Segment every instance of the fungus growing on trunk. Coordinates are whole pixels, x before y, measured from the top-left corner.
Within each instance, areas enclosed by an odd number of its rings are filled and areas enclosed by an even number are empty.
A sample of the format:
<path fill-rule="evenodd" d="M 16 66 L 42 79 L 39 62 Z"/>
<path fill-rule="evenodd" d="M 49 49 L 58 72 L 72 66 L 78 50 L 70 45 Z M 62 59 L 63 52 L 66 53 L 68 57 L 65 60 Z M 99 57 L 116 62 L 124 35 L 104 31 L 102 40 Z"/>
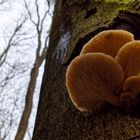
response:
<path fill-rule="evenodd" d="M 123 85 L 123 89 L 124 91 L 128 91 L 133 92 L 133 96 L 134 95 L 138 96 L 136 95 L 140 93 L 140 76 L 131 76 L 129 77 L 125 80 L 125 81 Z"/>
<path fill-rule="evenodd" d="M 68 67 L 66 74 L 66 85 L 71 99 L 74 105 L 81 111 L 90 111 L 100 109 L 102 105 L 106 102 L 116 106 L 122 107 L 126 110 L 139 109 L 140 103 L 140 41 L 134 40 L 133 34 L 126 31 L 120 30 L 107 30 L 109 31 L 104 31 L 92 38 L 89 42 L 85 44 L 82 50 L 80 55 L 73 60 Z"/>
<path fill-rule="evenodd" d="M 91 111 L 100 108 L 100 107 L 104 102 L 108 102 L 111 104 L 118 106 L 120 105 L 119 97 L 115 94 L 115 89 L 122 84 L 122 82 L 124 79 L 124 75 L 123 70 L 119 64 L 111 56 L 101 53 L 87 53 L 89 54 L 81 55 L 77 56 L 70 64 L 68 67 L 66 74 L 66 84 L 69 95 L 74 105 L 81 111 Z"/>
<path fill-rule="evenodd" d="M 124 83 L 122 87 L 123 91 L 121 94 L 120 99 L 120 100 L 124 105 L 127 110 L 130 110 L 136 107 L 140 102 L 140 75 L 139 77 L 140 71 L 140 41 L 133 41 L 126 44 L 121 48 L 120 49 L 117 54 L 116 59 L 123 69 L 124 71 L 126 81 L 125 79 Z"/>
<path fill-rule="evenodd" d="M 128 42 L 132 41 L 133 39 L 134 41 L 134 35 L 129 32 L 122 30 L 109 30 L 101 32 L 98 34 L 85 44 L 81 52 L 81 54 L 83 54 L 93 52 L 102 52 L 106 54 L 111 55 L 113 57 L 115 57 L 118 51 L 122 46 Z"/>
<path fill-rule="evenodd" d="M 128 77 L 125 81 L 123 85 L 123 91 L 125 91 L 121 94 L 120 99 L 121 102 L 126 103 L 124 104 L 128 107 L 126 108 L 130 108 L 137 105 L 138 103 L 139 105 L 140 99 L 140 76 L 131 76 L 129 77 Z"/>
<path fill-rule="evenodd" d="M 129 76 L 138 75 L 140 72 L 140 41 L 133 41 L 131 42 L 130 42 L 126 44 L 121 48 L 120 49 L 117 54 L 116 59 L 119 64 L 120 64 L 124 71 L 125 75 L 125 79 L 129 77 Z"/>

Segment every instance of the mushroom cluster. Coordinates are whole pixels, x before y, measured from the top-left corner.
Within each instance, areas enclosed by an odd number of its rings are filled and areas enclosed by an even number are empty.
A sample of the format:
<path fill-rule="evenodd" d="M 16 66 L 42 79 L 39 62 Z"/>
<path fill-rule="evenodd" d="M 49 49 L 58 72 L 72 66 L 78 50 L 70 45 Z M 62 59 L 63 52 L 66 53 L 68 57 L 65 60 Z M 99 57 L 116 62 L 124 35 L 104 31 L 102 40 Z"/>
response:
<path fill-rule="evenodd" d="M 135 106 L 140 102 L 139 98 L 140 88 L 140 41 L 134 40 L 133 34 L 123 30 L 108 30 L 99 33 L 83 46 L 80 55 L 73 59 L 67 69 L 66 76 L 66 86 L 70 97 L 73 103 L 79 111 L 91 111 L 95 110 L 100 109 L 105 102 L 106 102 L 119 107 L 124 107 L 129 110 Z"/>

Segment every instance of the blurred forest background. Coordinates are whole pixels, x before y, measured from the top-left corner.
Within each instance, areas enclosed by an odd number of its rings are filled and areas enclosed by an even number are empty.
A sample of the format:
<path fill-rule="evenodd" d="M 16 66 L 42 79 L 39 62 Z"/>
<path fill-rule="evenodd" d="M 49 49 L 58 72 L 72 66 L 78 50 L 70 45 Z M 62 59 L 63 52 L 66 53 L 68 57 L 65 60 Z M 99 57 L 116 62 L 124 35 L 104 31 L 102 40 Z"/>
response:
<path fill-rule="evenodd" d="M 50 29 L 51 20 L 53 13 L 54 2 L 51 0 L 14 0 L 14 2 L 10 0 L 0 0 L 0 54 L 0 116 L 0 140 L 23 140 L 30 140 L 32 136 L 36 114 L 39 96 L 40 89 L 44 66 L 44 60 L 46 55 L 48 42 L 49 37 L 48 37 Z"/>

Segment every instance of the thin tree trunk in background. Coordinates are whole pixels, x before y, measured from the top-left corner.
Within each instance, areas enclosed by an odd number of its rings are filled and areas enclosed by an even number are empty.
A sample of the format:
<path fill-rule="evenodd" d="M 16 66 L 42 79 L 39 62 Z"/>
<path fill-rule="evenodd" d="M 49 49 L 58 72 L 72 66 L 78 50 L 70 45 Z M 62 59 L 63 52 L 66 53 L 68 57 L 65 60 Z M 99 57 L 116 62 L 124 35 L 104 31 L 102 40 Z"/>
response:
<path fill-rule="evenodd" d="M 34 67 L 31 71 L 31 77 L 28 88 L 27 95 L 26 93 L 25 105 L 22 115 L 18 129 L 17 133 L 15 137 L 15 140 L 23 140 L 25 134 L 28 126 L 28 123 L 32 109 L 33 103 L 33 97 L 36 83 L 37 75 L 38 77 L 38 72 L 39 68 L 38 68 L 34 66 Z"/>
<path fill-rule="evenodd" d="M 39 69 L 41 65 L 45 59 L 47 50 L 46 45 L 47 45 L 48 35 L 46 35 L 44 42 L 43 42 L 42 38 L 44 30 L 44 23 L 46 19 L 47 14 L 49 14 L 49 7 L 50 9 L 49 1 L 46 1 L 48 5 L 45 6 L 48 6 L 48 10 L 47 8 L 42 16 L 42 14 L 39 9 L 40 7 L 38 3 L 38 0 L 35 0 L 34 4 L 35 4 L 36 11 L 35 11 L 37 18 L 35 19 L 33 19 L 33 13 L 29 10 L 28 3 L 27 5 L 26 0 L 24 0 L 25 7 L 28 13 L 30 20 L 34 26 L 36 30 L 37 34 L 36 36 L 37 38 L 37 43 L 36 56 L 35 60 L 34 65 L 31 71 L 30 80 L 26 95 L 25 101 L 25 105 L 21 118 L 17 132 L 15 138 L 15 140 L 23 140 L 28 127 L 28 123 L 30 118 L 30 115 L 32 111 L 33 103 L 33 97 L 35 89 L 37 79 L 38 75 Z"/>
<path fill-rule="evenodd" d="M 140 2 L 135 2 L 126 4 L 116 3 L 110 3 L 112 2 L 104 3 L 103 1 L 99 1 L 91 0 L 93 1 L 85 0 L 80 1 L 74 0 L 57 0 L 56 4 L 55 9 L 52 26 L 52 30 L 50 36 L 50 42 L 47 54 L 46 61 L 45 69 L 41 91 L 39 104 L 35 127 L 33 136 L 33 140 L 105 140 L 127 140 L 140 139 L 140 120 L 130 115 L 122 114 L 119 109 L 115 108 L 109 107 L 99 112 L 91 114 L 87 116 L 80 112 L 74 107 L 69 98 L 65 85 L 65 75 L 67 67 L 69 63 L 75 56 L 79 54 L 82 47 L 87 41 L 99 32 L 103 30 L 112 29 L 124 29 L 129 31 L 135 34 L 135 38 L 138 39 L 140 38 L 140 14 L 139 16 L 140 10 L 139 9 Z"/>

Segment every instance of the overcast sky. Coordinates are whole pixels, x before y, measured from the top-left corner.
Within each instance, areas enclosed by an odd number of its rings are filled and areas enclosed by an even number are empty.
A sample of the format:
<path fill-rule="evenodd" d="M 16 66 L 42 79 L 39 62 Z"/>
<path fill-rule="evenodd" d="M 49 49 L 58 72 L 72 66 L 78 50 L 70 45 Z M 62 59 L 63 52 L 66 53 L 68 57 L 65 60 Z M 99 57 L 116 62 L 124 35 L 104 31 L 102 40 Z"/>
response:
<path fill-rule="evenodd" d="M 30 72 L 34 62 L 35 56 L 35 52 L 36 48 L 34 48 L 31 46 L 20 46 L 15 48 L 11 48 L 10 52 L 7 58 L 7 62 L 10 63 L 11 66 L 16 65 L 17 70 L 10 73 L 12 76 L 12 74 L 16 75 L 5 87 L 5 88 L 2 93 L 0 93 L 0 111 L 3 110 L 7 109 L 7 107 L 11 107 L 8 111 L 10 112 L 12 110 L 12 100 L 18 97 L 17 106 L 20 106 L 15 113 L 16 122 L 15 123 L 16 127 L 13 128 L 6 140 L 14 140 L 14 138 L 18 125 L 22 111 L 24 105 L 24 101 L 29 80 L 30 80 Z M 6 3 L 0 7 L 0 41 L 1 39 L 0 53 L 6 48 L 6 44 L 5 39 L 10 36 L 11 31 L 12 33 L 12 28 L 16 25 L 17 17 L 18 19 L 21 14 L 21 13 L 25 13 L 23 5 L 22 0 L 14 0 L 14 3 L 13 1 L 9 4 L 10 3 Z M 30 122 L 30 123 L 29 127 L 31 134 L 34 126 L 34 121 L 35 119 L 37 106 L 39 97 L 40 87 L 42 79 L 43 70 L 44 68 L 42 64 L 37 82 L 34 99 L 34 107 Z M 0 77 L 0 81 L 4 78 L 9 74 L 9 65 L 5 64 L 0 68 L 0 72 L 3 73 Z M 51 23 L 51 17 L 47 16 L 46 25 L 48 29 Z M 29 140 L 29 138 L 27 134 L 24 140 Z M 33 0 L 31 0 L 30 6 L 32 7 Z M 29 21 L 29 23 L 25 26 L 32 26 Z M 42 3 L 41 5 L 42 5 L 42 8 L 41 6 L 42 12 L 44 8 Z M 24 73 L 22 73 L 23 69 L 25 69 L 27 68 Z M 0 120 L 1 122 L 1 118 L 4 116 L 0 116 Z M 53 11 L 53 7 L 52 6 L 51 11 Z M 40 1 L 43 2 L 43 1 L 44 0 Z"/>

